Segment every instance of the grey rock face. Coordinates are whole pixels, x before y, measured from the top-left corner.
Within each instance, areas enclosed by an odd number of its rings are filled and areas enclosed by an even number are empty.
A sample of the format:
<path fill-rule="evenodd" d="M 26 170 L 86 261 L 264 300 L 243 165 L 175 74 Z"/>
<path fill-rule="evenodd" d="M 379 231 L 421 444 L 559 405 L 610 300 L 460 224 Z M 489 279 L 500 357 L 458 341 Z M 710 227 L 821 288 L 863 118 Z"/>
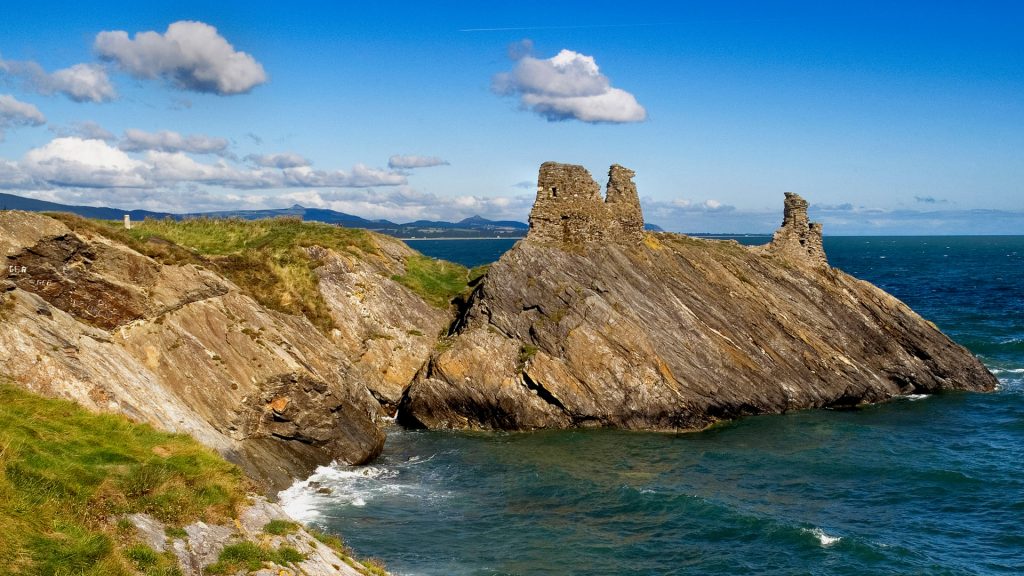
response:
<path fill-rule="evenodd" d="M 969 353 L 888 293 L 826 265 L 820 227 L 807 221 L 805 200 L 787 194 L 784 223 L 768 246 L 747 248 L 730 241 L 699 240 L 676 234 L 647 234 L 637 243 L 631 235 L 607 234 L 608 220 L 594 186 L 584 186 L 580 167 L 544 164 L 530 234 L 497 262 L 473 294 L 455 333 L 431 358 L 407 390 L 399 409 L 399 422 L 432 428 L 524 429 L 599 425 L 633 429 L 696 430 L 720 420 L 746 415 L 884 401 L 898 395 L 955 389 L 992 390 L 997 380 Z M 549 188 L 555 174 L 563 187 L 579 192 L 561 205 Z M 564 208 L 569 233 L 557 235 L 560 208 Z"/>

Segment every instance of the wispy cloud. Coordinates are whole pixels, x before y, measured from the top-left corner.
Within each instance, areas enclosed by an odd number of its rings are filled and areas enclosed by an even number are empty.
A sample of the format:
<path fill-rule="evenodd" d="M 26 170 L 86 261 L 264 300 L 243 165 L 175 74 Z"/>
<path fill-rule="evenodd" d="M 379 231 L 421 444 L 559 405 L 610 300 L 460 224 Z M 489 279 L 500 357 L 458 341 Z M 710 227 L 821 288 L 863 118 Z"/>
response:
<path fill-rule="evenodd" d="M 0 95 L 0 142 L 4 139 L 5 131 L 11 128 L 23 126 L 39 126 L 46 123 L 46 118 L 40 110 L 32 104 L 20 101 L 10 95 Z"/>
<path fill-rule="evenodd" d="M 148 132 L 136 129 L 127 129 L 118 146 L 121 150 L 133 152 L 151 150 L 166 152 L 187 152 L 195 154 L 211 154 L 224 155 L 227 151 L 229 144 L 227 139 L 198 134 L 184 136 L 176 132 L 170 131 Z"/>
<path fill-rule="evenodd" d="M 245 160 L 257 166 L 264 167 L 270 167 L 283 169 L 288 168 L 294 168 L 311 165 L 310 161 L 304 157 L 296 153 L 286 152 L 287 153 L 269 154 L 251 154 L 246 156 Z"/>
<path fill-rule="evenodd" d="M 145 79 L 162 78 L 179 89 L 223 95 L 245 94 L 268 80 L 264 67 L 250 55 L 235 49 L 213 26 L 197 21 L 179 21 L 171 24 L 163 34 L 153 31 L 139 32 L 132 39 L 126 31 L 104 31 L 97 34 L 93 48 L 101 58 L 114 62 L 123 70 L 136 77 Z"/>
<path fill-rule="evenodd" d="M 531 46 L 525 42 L 514 46 L 509 55 L 519 58 L 511 71 L 495 75 L 492 80 L 492 90 L 499 95 L 518 97 L 521 108 L 529 110 L 551 121 L 557 121 L 573 119 L 591 123 L 626 123 L 643 121 L 646 117 L 646 111 L 629 92 L 611 86 L 609 78 L 601 73 L 594 57 L 565 49 L 549 59 L 538 59 L 528 54 L 521 54 Z"/>
<path fill-rule="evenodd" d="M 915 195 L 914 198 L 915 202 L 925 204 L 943 204 L 948 202 L 948 200 L 931 196 L 923 196 Z"/>
<path fill-rule="evenodd" d="M 406 155 L 394 155 L 389 158 L 388 164 L 389 168 L 396 169 L 409 169 L 449 165 L 449 162 L 441 158 L 434 156 Z"/>

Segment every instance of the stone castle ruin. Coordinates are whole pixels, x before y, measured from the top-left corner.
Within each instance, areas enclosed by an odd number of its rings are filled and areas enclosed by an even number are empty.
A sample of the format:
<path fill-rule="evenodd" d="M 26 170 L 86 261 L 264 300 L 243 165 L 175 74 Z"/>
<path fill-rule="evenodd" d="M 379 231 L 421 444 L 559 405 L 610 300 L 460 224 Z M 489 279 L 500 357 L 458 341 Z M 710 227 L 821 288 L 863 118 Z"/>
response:
<path fill-rule="evenodd" d="M 582 244 L 591 242 L 620 243 L 638 242 L 643 239 L 644 223 L 636 187 L 632 180 L 635 172 L 617 164 L 610 167 L 605 197 L 601 196 L 600 186 L 583 166 L 547 162 L 542 164 L 539 173 L 537 198 L 529 218 L 530 229 L 529 238 L 567 244 Z"/>
<path fill-rule="evenodd" d="M 530 229 L 528 237 L 533 240 L 569 245 L 581 245 L 589 243 L 612 243 L 627 244 L 642 241 L 644 234 L 644 221 L 636 187 L 632 179 L 636 172 L 617 164 L 611 166 L 605 194 L 602 199 L 600 186 L 583 166 L 546 162 L 540 166 L 537 197 L 529 218 Z M 770 243 L 756 249 L 803 265 L 827 266 L 827 260 L 822 245 L 822 228 L 820 223 L 810 222 L 807 214 L 808 202 L 795 193 L 786 192 L 783 222 Z"/>
<path fill-rule="evenodd" d="M 771 242 L 768 246 L 768 251 L 773 254 L 782 256 L 795 261 L 808 263 L 814 265 L 827 265 L 827 260 L 822 243 L 822 224 L 814 222 L 810 222 L 807 211 L 809 203 L 796 193 L 786 192 L 785 196 L 783 224 L 774 234 Z"/>

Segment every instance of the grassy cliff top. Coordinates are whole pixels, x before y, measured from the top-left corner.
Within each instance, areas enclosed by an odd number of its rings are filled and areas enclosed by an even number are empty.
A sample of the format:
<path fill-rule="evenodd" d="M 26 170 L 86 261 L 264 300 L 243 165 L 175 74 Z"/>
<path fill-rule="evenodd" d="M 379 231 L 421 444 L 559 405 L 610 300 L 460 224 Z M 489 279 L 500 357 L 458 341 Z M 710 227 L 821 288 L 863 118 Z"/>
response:
<path fill-rule="evenodd" d="M 238 469 L 186 435 L 162 433 L 147 425 L 133 423 L 122 416 L 92 414 L 70 402 L 42 398 L 16 388 L 0 377 L 0 568 L 0 572 L 18 574 L 67 574 L 112 575 L 137 573 L 139 558 L 146 556 L 147 573 L 173 573 L 173 558 L 153 556 L 133 541 L 131 524 L 116 519 L 130 513 L 147 513 L 176 528 L 194 521 L 223 522 L 234 517 L 245 498 L 248 483 Z"/>
<path fill-rule="evenodd" d="M 329 308 L 319 290 L 319 281 L 315 270 L 321 263 L 311 257 L 306 248 L 319 246 L 363 260 L 383 257 L 380 241 L 398 242 L 368 231 L 286 218 L 256 220 L 199 218 L 182 220 L 148 220 L 135 224 L 127 231 L 120 222 L 89 220 L 66 214 L 51 214 L 74 230 L 96 233 L 121 243 L 166 264 L 198 264 L 215 270 L 229 279 L 265 307 L 285 313 L 305 316 L 325 334 L 334 327 Z M 400 264 L 402 274 L 388 274 L 388 278 L 409 288 L 433 306 L 447 308 L 455 297 L 466 290 L 467 284 L 480 274 L 459 265 L 423 256 L 411 250 Z"/>

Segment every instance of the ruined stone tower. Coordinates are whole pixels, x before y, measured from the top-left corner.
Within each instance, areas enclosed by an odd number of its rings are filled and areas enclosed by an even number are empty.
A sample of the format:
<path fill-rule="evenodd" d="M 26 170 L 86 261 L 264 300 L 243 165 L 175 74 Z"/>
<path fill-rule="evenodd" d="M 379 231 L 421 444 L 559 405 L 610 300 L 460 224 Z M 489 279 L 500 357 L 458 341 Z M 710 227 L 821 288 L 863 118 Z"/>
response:
<path fill-rule="evenodd" d="M 769 252 L 786 257 L 793 261 L 818 265 L 827 266 L 827 259 L 822 244 L 822 228 L 820 223 L 810 222 L 807 214 L 808 202 L 795 193 L 786 192 L 785 197 L 783 222 L 780 228 L 774 233 L 773 238 L 768 247 Z"/>
<path fill-rule="evenodd" d="M 537 197 L 529 218 L 530 230 L 527 238 L 565 244 L 583 244 L 592 242 L 619 243 L 639 242 L 643 237 L 644 222 L 636 187 L 632 180 L 634 172 L 617 164 L 610 167 L 606 195 L 602 199 L 600 187 L 583 166 L 546 162 L 540 166 Z"/>

